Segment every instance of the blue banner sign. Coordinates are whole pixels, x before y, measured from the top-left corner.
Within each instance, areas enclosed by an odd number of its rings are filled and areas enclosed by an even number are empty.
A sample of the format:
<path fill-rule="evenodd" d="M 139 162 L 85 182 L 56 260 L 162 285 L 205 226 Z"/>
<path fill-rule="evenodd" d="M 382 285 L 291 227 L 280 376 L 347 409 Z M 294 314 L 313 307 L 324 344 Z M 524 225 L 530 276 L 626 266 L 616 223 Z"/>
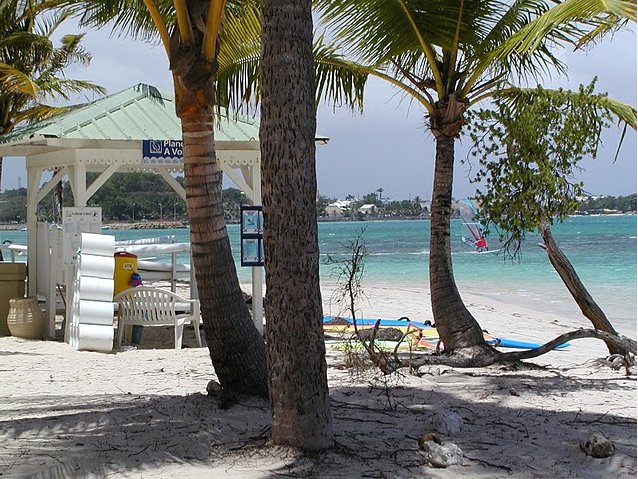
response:
<path fill-rule="evenodd" d="M 183 145 L 182 140 L 142 140 L 142 155 L 144 164 L 156 164 L 160 165 L 167 164 L 183 164 Z"/>

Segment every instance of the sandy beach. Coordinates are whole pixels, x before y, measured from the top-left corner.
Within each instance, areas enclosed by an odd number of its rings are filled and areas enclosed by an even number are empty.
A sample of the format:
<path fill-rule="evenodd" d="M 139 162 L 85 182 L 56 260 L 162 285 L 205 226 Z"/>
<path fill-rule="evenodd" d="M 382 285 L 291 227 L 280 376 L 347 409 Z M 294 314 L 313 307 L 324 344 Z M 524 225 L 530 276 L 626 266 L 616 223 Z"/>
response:
<path fill-rule="evenodd" d="M 0 337 L 0 443 L 0 476 L 5 477 L 77 478 L 125 477 L 148 478 L 198 477 L 268 478 L 273 477 L 504 478 L 636 478 L 636 370 L 628 378 L 624 369 L 612 370 L 597 360 L 607 353 L 602 341 L 575 340 L 567 350 L 553 351 L 514 370 L 498 366 L 482 369 L 422 368 L 419 375 L 397 374 L 385 378 L 370 368 L 346 366 L 346 353 L 329 347 L 328 358 L 335 449 L 314 455 L 270 444 L 268 401 L 245 397 L 227 411 L 206 395 L 206 384 L 215 376 L 206 348 L 194 348 L 192 330 L 186 333 L 183 350 L 172 350 L 172 332 L 147 328 L 141 347 L 108 354 L 76 351 L 65 343 Z M 516 307 L 515 299 L 462 292 L 464 299 L 483 327 L 496 336 L 540 342 L 572 329 L 590 325 L 576 313 L 568 317 Z M 366 316 L 431 318 L 427 288 L 365 285 L 368 301 L 359 305 Z M 438 430 L 444 444 L 455 443 L 463 452 L 463 464 L 442 469 L 430 467 L 417 443 L 419 436 Z M 579 436 L 586 431 L 600 431 L 615 444 L 615 454 L 602 460 L 586 455 L 579 447 Z M 460 432 L 441 431 L 436 418 L 442 411 L 456 413 L 463 421 Z M 330 301 L 331 285 L 323 285 L 325 315 L 341 313 Z M 635 338 L 636 331 L 621 331 Z"/>

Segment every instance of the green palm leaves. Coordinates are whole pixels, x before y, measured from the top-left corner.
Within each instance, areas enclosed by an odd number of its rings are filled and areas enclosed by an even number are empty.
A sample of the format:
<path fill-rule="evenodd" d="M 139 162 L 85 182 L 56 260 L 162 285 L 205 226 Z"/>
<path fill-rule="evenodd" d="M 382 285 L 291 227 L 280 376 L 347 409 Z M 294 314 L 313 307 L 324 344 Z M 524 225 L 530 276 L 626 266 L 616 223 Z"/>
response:
<path fill-rule="evenodd" d="M 566 38 L 567 33 L 557 31 L 547 35 L 542 44 L 533 55 L 521 55 L 512 50 L 507 56 L 498 56 L 497 52 L 516 32 L 549 9 L 543 0 L 521 0 L 510 2 L 490 0 L 438 0 L 425 2 L 416 0 L 319 0 L 319 7 L 330 31 L 334 31 L 337 39 L 345 44 L 345 51 L 359 63 L 369 66 L 371 73 L 404 85 L 403 90 L 415 97 L 432 113 L 436 100 L 445 100 L 451 94 L 463 100 L 480 95 L 505 80 L 507 76 L 537 74 L 551 67 L 561 69 L 562 65 L 550 50 L 549 44 Z"/>
<path fill-rule="evenodd" d="M 7 133 L 23 121 L 36 121 L 58 113 L 62 110 L 42 103 L 53 96 L 68 99 L 74 94 L 88 90 L 103 93 L 103 89 L 89 82 L 66 78 L 63 73 L 66 68 L 75 63 L 88 64 L 91 56 L 81 47 L 82 35 L 65 35 L 57 47 L 53 44 L 52 36 L 63 22 L 69 18 L 70 12 L 66 10 L 56 10 L 52 12 L 48 10 L 56 2 L 5 0 L 0 2 L 0 93 L 0 133 Z"/>
<path fill-rule="evenodd" d="M 535 50 L 543 37 L 556 28 L 563 28 L 572 23 L 579 22 L 590 26 L 590 30 L 577 38 L 575 44 L 579 46 L 623 25 L 628 21 L 636 22 L 636 2 L 632 0 L 566 0 L 559 3 L 542 16 L 531 22 L 517 33 L 511 42 L 518 52 L 530 52 Z"/>

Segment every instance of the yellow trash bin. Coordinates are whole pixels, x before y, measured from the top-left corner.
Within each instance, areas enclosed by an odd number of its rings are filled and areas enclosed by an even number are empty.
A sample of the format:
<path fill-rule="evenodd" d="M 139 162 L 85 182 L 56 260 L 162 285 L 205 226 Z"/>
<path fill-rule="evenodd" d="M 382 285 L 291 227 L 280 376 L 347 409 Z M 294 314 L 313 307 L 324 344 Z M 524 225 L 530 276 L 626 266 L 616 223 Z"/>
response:
<path fill-rule="evenodd" d="M 7 322 L 10 298 L 23 298 L 25 294 L 26 263 L 0 262 L 0 336 L 6 336 L 11 335 Z"/>
<path fill-rule="evenodd" d="M 132 275 L 137 272 L 137 257 L 135 254 L 124 252 L 117 252 L 114 256 L 115 260 L 114 279 L 114 295 L 115 295 L 129 288 L 129 283 Z"/>
<path fill-rule="evenodd" d="M 115 262 L 114 277 L 114 295 L 115 295 L 131 287 L 130 281 L 133 274 L 137 272 L 137 256 L 134 254 L 126 252 L 116 252 L 114 255 Z M 132 344 L 136 345 L 141 342 L 143 328 L 136 325 L 132 327 L 131 339 Z"/>

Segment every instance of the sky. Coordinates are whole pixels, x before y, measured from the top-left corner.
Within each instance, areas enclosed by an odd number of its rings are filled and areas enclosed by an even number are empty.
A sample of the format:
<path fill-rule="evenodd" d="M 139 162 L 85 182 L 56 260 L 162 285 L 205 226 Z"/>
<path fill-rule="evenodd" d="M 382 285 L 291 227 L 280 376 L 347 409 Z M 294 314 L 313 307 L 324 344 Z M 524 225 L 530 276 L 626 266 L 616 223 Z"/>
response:
<path fill-rule="evenodd" d="M 317 146 L 317 177 L 319 193 L 330 198 L 344 198 L 349 194 L 359 197 L 382 188 L 384 197 L 400 200 L 418 196 L 425 200 L 431 197 L 434 158 L 434 139 L 427 129 L 424 111 L 381 80 L 371 79 L 366 87 L 364 114 L 354 113 L 344 107 L 336 109 L 325 104 L 318 108 L 317 133 L 331 138 L 329 144 Z M 90 67 L 73 67 L 66 70 L 69 77 L 89 80 L 104 86 L 111 95 L 138 83 L 147 83 L 172 92 L 171 76 L 163 47 L 110 35 L 110 29 L 88 30 L 83 43 L 93 57 Z M 636 64 L 637 56 L 635 24 L 630 30 L 617 33 L 585 52 L 559 51 L 558 56 L 567 64 L 569 77 L 556 77 L 542 81 L 544 86 L 576 89 L 579 84 L 588 84 L 594 76 L 598 77 L 597 92 L 606 92 L 613 98 L 636 105 Z M 620 129 L 614 126 L 604 133 L 602 148 L 596 161 L 583 160 L 584 170 L 579 175 L 587 192 L 617 196 L 635 193 L 637 173 L 636 133 L 631 129 L 625 138 L 619 157 L 614 164 L 613 159 L 620 136 Z M 459 161 L 466 158 L 468 140 L 461 139 L 456 144 L 455 178 L 453 194 L 457 199 L 472 195 L 476 188 L 469 182 L 468 166 Z M 26 185 L 26 172 L 23 159 L 6 158 L 1 189 L 11 189 Z M 89 96 L 80 101 L 97 99 Z M 224 187 L 234 186 L 228 181 Z"/>

